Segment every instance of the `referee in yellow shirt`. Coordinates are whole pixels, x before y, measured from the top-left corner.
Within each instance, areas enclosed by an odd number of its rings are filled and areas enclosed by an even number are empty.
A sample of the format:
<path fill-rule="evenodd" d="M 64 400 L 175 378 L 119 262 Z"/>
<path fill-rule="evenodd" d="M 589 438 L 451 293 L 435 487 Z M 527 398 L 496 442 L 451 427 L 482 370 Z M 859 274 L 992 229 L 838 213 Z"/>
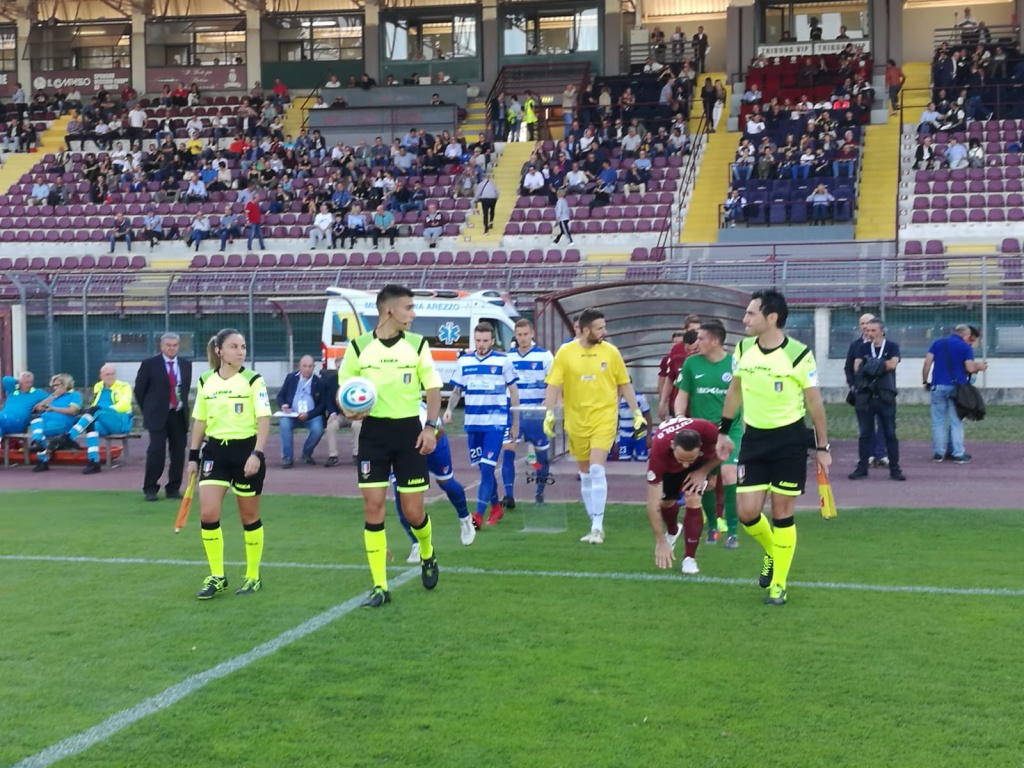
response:
<path fill-rule="evenodd" d="M 736 447 L 729 434 L 740 406 L 746 427 L 737 462 L 737 514 L 745 529 L 766 550 L 759 585 L 769 589 L 766 604 L 783 606 L 787 598 L 787 579 L 796 546 L 795 499 L 804 492 L 807 472 L 808 434 L 803 416 L 810 411 L 815 437 L 815 458 L 827 474 L 831 461 L 825 414 L 813 352 L 805 345 L 783 332 L 789 311 L 784 296 L 775 290 L 755 291 L 743 317 L 749 338 L 740 341 L 733 353 L 733 377 L 724 400 L 717 451 L 724 462 Z M 761 512 L 766 497 L 770 493 L 773 526 Z"/>
<path fill-rule="evenodd" d="M 637 438 L 646 436 L 646 420 L 637 403 L 636 396 L 620 352 L 616 347 L 606 341 L 606 319 L 601 311 L 587 308 L 578 316 L 579 332 L 576 338 L 559 347 L 546 380 L 547 386 L 545 400 L 546 415 L 544 424 L 545 434 L 554 438 L 555 408 L 561 393 L 564 404 L 564 429 L 568 435 L 569 451 L 577 460 L 580 474 L 582 499 L 591 523 L 591 530 L 579 541 L 600 545 L 604 540 L 603 521 L 608 489 L 605 463 L 618 431 L 618 404 L 623 396 L 633 414 L 634 433 Z"/>
<path fill-rule="evenodd" d="M 271 409 L 265 383 L 260 374 L 245 368 L 246 342 L 241 333 L 233 329 L 224 329 L 209 341 L 207 352 L 211 369 L 200 377 L 196 394 L 188 469 L 190 477 L 198 475 L 202 538 L 211 570 L 196 598 L 209 600 L 227 589 L 228 583 L 225 575 L 223 534 L 220 524 L 223 501 L 229 487 L 235 495 L 244 532 L 247 568 L 244 582 L 235 594 L 242 595 L 253 594 L 261 589 L 260 566 L 264 544 L 259 498 L 262 492 L 266 469 L 264 450 L 269 433 Z M 206 444 L 200 451 L 205 436 Z"/>
<path fill-rule="evenodd" d="M 338 372 L 339 388 L 349 379 L 358 376 L 370 379 L 378 393 L 373 409 L 366 416 L 344 415 L 353 420 L 364 419 L 358 446 L 358 481 L 365 503 L 364 541 L 374 587 L 362 606 L 375 608 L 391 602 L 386 570 L 387 543 L 384 523 L 387 491 L 393 473 L 404 514 L 419 545 L 423 586 L 430 591 L 437 585 L 439 573 L 432 545 L 431 522 L 424 508 L 424 494 L 429 485 L 427 458 L 436 446 L 437 421 L 441 404 L 441 379 L 435 368 L 429 345 L 425 338 L 410 331 L 415 316 L 413 291 L 403 286 L 387 285 L 377 294 L 378 324 L 375 330 L 351 342 L 346 350 Z M 421 392 L 426 391 L 427 417 L 425 424 L 420 423 Z"/>

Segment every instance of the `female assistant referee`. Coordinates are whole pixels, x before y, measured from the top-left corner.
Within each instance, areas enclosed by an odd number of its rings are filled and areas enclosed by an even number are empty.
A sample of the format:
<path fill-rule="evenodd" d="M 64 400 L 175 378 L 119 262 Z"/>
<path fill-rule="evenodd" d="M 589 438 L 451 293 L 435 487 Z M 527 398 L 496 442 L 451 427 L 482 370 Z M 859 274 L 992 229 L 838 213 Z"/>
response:
<path fill-rule="evenodd" d="M 264 449 L 269 433 L 271 410 L 265 382 L 259 374 L 245 368 L 246 342 L 241 333 L 233 329 L 224 329 L 211 339 L 206 348 L 211 369 L 200 376 L 193 414 L 194 418 L 188 468 L 190 479 L 198 473 L 202 537 L 211 572 L 196 595 L 197 599 L 210 599 L 227 589 L 228 584 L 224 569 L 224 547 L 220 519 L 224 497 L 229 487 L 235 495 L 244 532 L 247 568 L 244 582 L 235 594 L 242 595 L 253 594 L 261 589 L 260 566 L 264 543 L 264 533 L 258 509 L 266 471 Z M 200 451 L 205 436 L 206 444 Z"/>

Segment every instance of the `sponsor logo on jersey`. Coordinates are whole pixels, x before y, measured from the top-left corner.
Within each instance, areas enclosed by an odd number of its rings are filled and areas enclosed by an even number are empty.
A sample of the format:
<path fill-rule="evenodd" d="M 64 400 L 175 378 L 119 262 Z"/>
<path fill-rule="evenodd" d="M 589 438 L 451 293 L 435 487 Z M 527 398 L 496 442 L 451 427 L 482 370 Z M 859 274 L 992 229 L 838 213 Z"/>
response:
<path fill-rule="evenodd" d="M 798 483 L 790 481 L 782 481 L 778 483 L 780 488 L 798 488 Z"/>
<path fill-rule="evenodd" d="M 721 380 L 726 383 L 730 383 L 733 377 L 731 372 L 724 372 L 722 375 Z"/>
<path fill-rule="evenodd" d="M 646 475 L 648 482 L 654 482 L 656 479 L 656 473 L 652 470 L 648 470 L 647 474 Z"/>
<path fill-rule="evenodd" d="M 242 414 L 244 411 L 244 403 L 239 402 L 234 404 L 234 412 L 237 414 Z"/>
<path fill-rule="evenodd" d="M 776 392 L 782 392 L 783 390 L 783 382 L 781 381 L 776 381 L 774 384 L 774 388 Z"/>
<path fill-rule="evenodd" d="M 590 381 L 595 381 L 597 377 L 593 376 L 587 375 L 581 375 L 580 380 L 585 382 Z"/>
<path fill-rule="evenodd" d="M 745 477 L 745 465 L 741 464 L 737 464 L 737 479 L 738 483 L 742 483 Z"/>
<path fill-rule="evenodd" d="M 261 405 L 265 406 L 269 406 L 269 402 L 268 393 L 264 390 L 260 390 L 258 394 L 258 400 Z"/>
<path fill-rule="evenodd" d="M 410 373 L 407 373 L 403 374 L 403 383 L 406 384 L 410 384 L 412 381 L 412 374 Z"/>
<path fill-rule="evenodd" d="M 418 485 L 422 485 L 426 482 L 424 478 L 411 478 L 406 482 L 406 487 Z"/>
<path fill-rule="evenodd" d="M 204 461 L 202 471 L 204 476 L 208 476 L 212 473 L 214 462 L 212 461 Z"/>
<path fill-rule="evenodd" d="M 603 372 L 607 370 L 607 363 L 605 362 L 601 362 L 600 367 L 601 371 Z"/>
<path fill-rule="evenodd" d="M 370 474 L 371 463 L 368 461 L 363 461 L 360 465 L 360 474 L 363 479 L 367 479 Z"/>

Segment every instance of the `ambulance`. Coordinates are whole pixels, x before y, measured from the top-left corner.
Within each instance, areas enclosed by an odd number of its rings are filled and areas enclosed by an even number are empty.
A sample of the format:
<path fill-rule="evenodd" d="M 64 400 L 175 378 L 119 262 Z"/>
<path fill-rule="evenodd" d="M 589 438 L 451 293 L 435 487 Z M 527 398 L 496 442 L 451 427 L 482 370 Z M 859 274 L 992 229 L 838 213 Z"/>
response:
<path fill-rule="evenodd" d="M 414 304 L 416 315 L 411 331 L 426 338 L 430 346 L 436 367 L 445 385 L 451 380 L 457 358 L 473 345 L 473 329 L 481 322 L 489 323 L 495 331 L 495 348 L 506 352 L 515 346 L 514 325 L 518 315 L 510 297 L 504 293 L 492 290 L 469 292 L 454 290 L 415 290 Z M 322 347 L 324 370 L 337 370 L 349 341 L 375 328 L 378 322 L 375 292 L 332 287 L 327 289 L 328 298 L 322 328 Z"/>

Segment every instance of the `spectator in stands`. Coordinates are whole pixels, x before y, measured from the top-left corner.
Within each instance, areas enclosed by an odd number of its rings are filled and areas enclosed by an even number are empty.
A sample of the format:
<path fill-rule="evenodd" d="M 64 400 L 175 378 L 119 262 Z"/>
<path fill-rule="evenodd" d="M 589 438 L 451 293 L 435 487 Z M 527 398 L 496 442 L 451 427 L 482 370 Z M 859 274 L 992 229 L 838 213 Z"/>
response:
<path fill-rule="evenodd" d="M 47 205 L 53 207 L 66 205 L 69 203 L 71 193 L 68 187 L 64 183 L 64 179 L 62 175 L 58 175 L 54 182 L 50 187 L 50 190 L 46 200 Z"/>
<path fill-rule="evenodd" d="M 538 116 L 540 105 L 539 100 L 532 91 L 527 90 L 523 104 L 523 121 L 527 130 L 527 140 L 533 142 L 537 140 Z"/>
<path fill-rule="evenodd" d="M 151 249 L 162 240 L 164 239 L 164 233 L 162 216 L 152 207 L 147 207 L 146 211 L 143 218 L 144 238 L 149 241 Z"/>
<path fill-rule="evenodd" d="M 346 219 L 346 223 L 344 237 L 349 239 L 350 243 L 350 249 L 355 247 L 356 239 L 366 236 L 366 219 L 359 205 L 353 205 Z"/>
<path fill-rule="evenodd" d="M 647 57 L 643 64 L 642 73 L 650 75 L 657 75 L 664 69 L 664 65 L 656 61 L 651 57 Z"/>
<path fill-rule="evenodd" d="M 650 159 L 646 157 L 646 153 L 641 149 L 640 156 L 634 164 L 630 166 L 626 173 L 626 178 L 624 182 L 624 190 L 627 192 L 637 192 L 641 194 L 645 194 L 647 190 L 647 186 L 650 180 Z M 641 160 L 647 161 L 643 164 L 639 164 Z"/>
<path fill-rule="evenodd" d="M 744 93 L 742 97 L 743 104 L 758 104 L 762 103 L 763 95 L 759 87 L 756 83 L 752 83 Z M 714 88 L 713 84 L 710 78 L 706 78 L 704 87 L 707 88 L 709 85 Z"/>
<path fill-rule="evenodd" d="M 486 235 L 493 227 L 495 208 L 500 195 L 497 185 L 493 181 L 492 174 L 489 172 L 485 174 L 484 179 L 477 184 L 474 191 L 473 202 L 474 210 L 482 210 L 482 224 Z"/>
<path fill-rule="evenodd" d="M 841 25 L 839 29 L 839 32 L 834 40 L 848 40 L 850 39 L 848 35 L 847 26 Z"/>
<path fill-rule="evenodd" d="M 813 168 L 816 161 L 816 156 L 812 141 L 808 142 L 804 148 L 798 162 L 792 170 L 792 177 L 794 180 L 801 179 L 805 180 L 811 177 Z"/>
<path fill-rule="evenodd" d="M 406 151 L 406 146 L 400 146 L 398 152 L 394 157 L 392 161 L 392 170 L 396 173 L 406 176 L 410 175 L 415 163 L 415 156 Z"/>
<path fill-rule="evenodd" d="M 968 167 L 967 150 L 954 136 L 950 136 L 943 156 L 946 164 L 950 169 L 960 169 Z"/>
<path fill-rule="evenodd" d="M 741 220 L 748 201 L 741 193 L 739 189 L 733 188 L 729 194 L 724 204 L 724 215 L 723 226 L 735 227 L 737 221 Z"/>
<path fill-rule="evenodd" d="M 346 213 L 338 212 L 334 214 L 331 230 L 331 247 L 336 250 L 340 245 L 343 246 L 344 244 L 346 225 Z"/>
<path fill-rule="evenodd" d="M 844 135 L 844 140 L 836 153 L 833 163 L 833 176 L 837 178 L 841 176 L 841 171 L 845 170 L 848 177 L 853 178 L 855 174 L 856 163 L 859 155 L 859 147 L 854 139 L 852 131 L 847 131 Z"/>
<path fill-rule="evenodd" d="M 50 192 L 50 185 L 46 183 L 44 176 L 37 174 L 31 192 L 27 200 L 27 204 L 31 206 L 37 206 L 46 205 Z"/>
<path fill-rule="evenodd" d="M 253 240 L 258 239 L 261 250 L 265 250 L 265 245 L 262 230 L 263 215 L 260 206 L 260 193 L 257 191 L 252 191 L 252 198 L 245 203 L 246 220 L 248 227 L 247 249 L 251 251 Z"/>
<path fill-rule="evenodd" d="M 197 173 L 190 179 L 186 194 L 186 201 L 190 203 L 203 203 L 209 201 L 209 193 L 206 188 L 206 186 L 201 177 Z"/>
<path fill-rule="evenodd" d="M 431 201 L 428 205 L 427 212 L 424 221 L 425 225 L 423 235 L 428 239 L 430 248 L 436 248 L 438 239 L 442 236 L 445 222 L 444 214 L 438 210 L 436 202 Z"/>
<path fill-rule="evenodd" d="M 16 89 L 12 97 L 12 103 L 15 107 L 19 123 L 24 118 L 27 111 L 27 100 L 25 92 L 21 83 L 20 82 L 16 84 Z"/>
<path fill-rule="evenodd" d="M 747 118 L 744 131 L 747 136 L 754 137 L 764 132 L 766 128 L 763 116 L 758 112 L 752 112 Z"/>
<path fill-rule="evenodd" d="M 835 202 L 835 198 L 829 191 L 824 183 L 820 183 L 806 199 L 811 209 L 811 225 L 824 225 L 830 213 L 831 205 Z"/>
<path fill-rule="evenodd" d="M 891 113 L 895 115 L 898 111 L 899 101 L 899 93 L 906 81 L 906 77 L 894 59 L 888 59 L 885 71 L 885 84 L 890 105 Z"/>
<path fill-rule="evenodd" d="M 336 75 L 331 74 L 323 85 L 322 88 L 333 89 L 338 89 L 342 87 L 342 83 L 338 80 Z"/>
<path fill-rule="evenodd" d="M 969 146 L 967 153 L 968 165 L 972 168 L 985 168 L 985 153 L 983 148 L 979 139 L 973 138 L 969 142 Z"/>
<path fill-rule="evenodd" d="M 650 35 L 650 44 L 658 61 L 664 64 L 666 47 L 664 33 L 660 28 L 655 26 Z"/>
<path fill-rule="evenodd" d="M 17 131 L 18 147 L 18 152 L 31 152 L 35 151 L 37 144 L 37 135 L 34 124 L 30 120 L 26 119 L 18 123 Z"/>
<path fill-rule="evenodd" d="M 391 247 L 395 246 L 395 240 L 398 230 L 394 215 L 381 204 L 377 206 L 370 229 L 373 246 L 377 247 L 381 235 L 387 236 Z"/>
<path fill-rule="evenodd" d="M 751 178 L 756 160 L 753 147 L 748 138 L 743 138 L 736 152 L 735 158 L 731 168 L 731 174 L 734 182 L 741 182 L 749 180 Z"/>
<path fill-rule="evenodd" d="M 574 84 L 568 84 L 563 91 L 561 104 L 564 127 L 564 134 L 568 134 L 572 123 L 575 118 L 576 104 L 577 103 L 578 91 Z"/>
<path fill-rule="evenodd" d="M 692 41 L 694 52 L 694 58 L 695 70 L 697 74 L 702 74 L 707 70 L 706 61 L 706 57 L 710 47 L 708 36 L 704 30 L 704 26 L 698 26 L 698 30 L 693 36 Z"/>
<path fill-rule="evenodd" d="M 334 216 L 330 212 L 329 208 L 327 204 L 321 204 L 310 228 L 308 232 L 308 246 L 309 250 L 315 250 L 318 244 L 325 243 L 330 239 L 330 235 L 334 220 Z"/>
<path fill-rule="evenodd" d="M 121 240 L 125 241 L 128 251 L 131 252 L 132 235 L 129 221 L 121 211 L 116 214 L 112 228 L 108 231 L 108 237 L 110 245 L 110 253 L 114 253 L 116 241 Z"/>
<path fill-rule="evenodd" d="M 569 243 L 572 244 L 573 240 L 570 228 L 571 226 L 572 214 L 571 209 L 566 199 L 566 193 L 564 189 L 559 189 L 556 194 L 556 198 L 554 215 L 558 227 L 558 231 L 554 239 L 555 244 L 559 243 L 563 235 L 567 237 Z"/>
<path fill-rule="evenodd" d="M 282 105 L 289 102 L 290 98 L 287 86 L 282 82 L 280 78 L 275 78 L 274 84 L 272 90 L 271 101 L 276 105 Z"/>
<path fill-rule="evenodd" d="M 528 195 L 542 194 L 543 190 L 546 185 L 546 180 L 535 164 L 530 164 L 526 173 L 523 178 L 521 186 L 521 194 Z"/>
<path fill-rule="evenodd" d="M 211 233 L 211 227 L 210 222 L 203 211 L 199 210 L 193 217 L 190 226 L 190 233 L 187 242 L 187 246 L 194 246 L 196 252 L 198 252 L 201 241 L 209 237 Z"/>
<path fill-rule="evenodd" d="M 917 147 L 915 153 L 915 157 L 914 170 L 933 170 L 937 165 L 937 158 L 935 150 L 932 144 L 932 140 L 930 135 L 925 135 Z"/>
<path fill-rule="evenodd" d="M 607 159 L 602 162 L 602 169 L 598 175 L 597 180 L 597 185 L 594 191 L 594 197 L 588 204 L 588 209 L 591 213 L 596 206 L 607 206 L 610 202 L 610 196 L 615 192 L 617 180 L 617 174 L 615 170 L 611 168 L 611 163 Z"/>

